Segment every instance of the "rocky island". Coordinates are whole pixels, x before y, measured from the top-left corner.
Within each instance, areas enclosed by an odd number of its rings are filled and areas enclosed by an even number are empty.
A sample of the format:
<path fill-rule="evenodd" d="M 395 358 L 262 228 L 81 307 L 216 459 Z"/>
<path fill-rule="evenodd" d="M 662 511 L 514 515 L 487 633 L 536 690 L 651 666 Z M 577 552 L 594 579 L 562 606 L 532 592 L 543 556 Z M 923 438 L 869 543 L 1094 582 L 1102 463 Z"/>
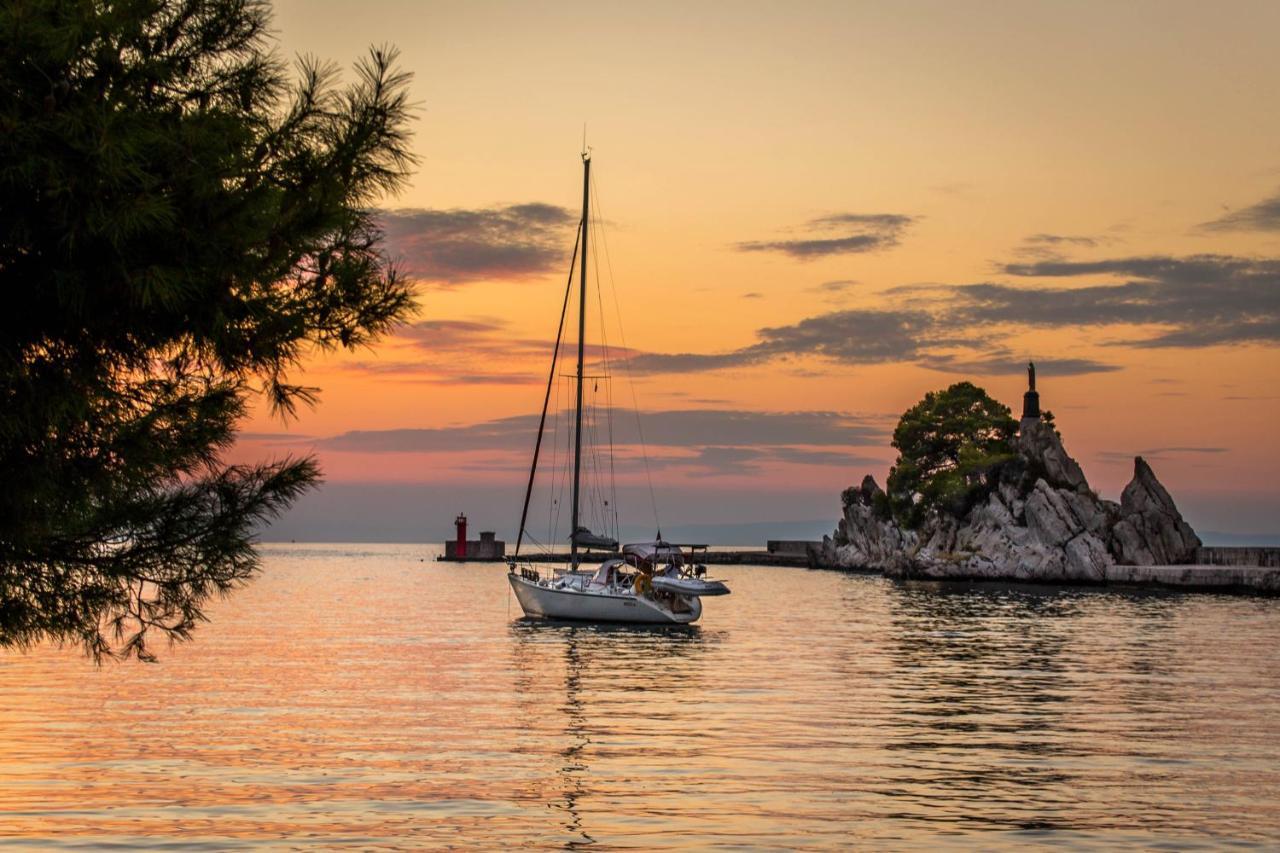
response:
<path fill-rule="evenodd" d="M 843 494 L 843 515 L 833 536 L 826 536 L 815 562 L 828 567 L 880 571 L 893 577 L 1086 583 L 1143 582 L 1280 589 L 1280 573 L 1273 569 L 1245 572 L 1238 568 L 1200 567 L 1219 574 L 1196 577 L 1189 569 L 1201 548 L 1200 539 L 1180 514 L 1173 499 L 1143 457 L 1135 457 L 1133 477 L 1117 502 L 1103 499 L 1092 490 L 1080 465 L 1068 453 L 1049 413 L 1041 414 L 1032 365 L 1021 420 L 1014 423 L 1007 409 L 967 382 L 929 396 L 903 417 L 893 439 L 902 454 L 890 475 L 888 494 L 870 475 Z M 982 446 L 956 436 L 956 418 L 971 429 L 976 422 L 988 437 Z M 934 454 L 932 468 L 908 454 L 909 447 L 918 455 Z"/>

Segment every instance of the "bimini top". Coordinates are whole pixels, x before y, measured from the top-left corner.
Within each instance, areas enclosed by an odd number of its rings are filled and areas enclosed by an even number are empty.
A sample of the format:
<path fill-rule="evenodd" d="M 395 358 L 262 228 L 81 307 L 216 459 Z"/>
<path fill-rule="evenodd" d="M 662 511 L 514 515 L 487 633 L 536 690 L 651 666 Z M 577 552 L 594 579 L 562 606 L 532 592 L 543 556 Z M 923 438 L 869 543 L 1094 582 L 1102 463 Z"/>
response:
<path fill-rule="evenodd" d="M 625 544 L 622 552 L 625 558 L 637 565 L 654 565 L 658 563 L 673 563 L 678 565 L 683 563 L 684 556 L 680 547 L 662 540 L 649 542 Z"/>

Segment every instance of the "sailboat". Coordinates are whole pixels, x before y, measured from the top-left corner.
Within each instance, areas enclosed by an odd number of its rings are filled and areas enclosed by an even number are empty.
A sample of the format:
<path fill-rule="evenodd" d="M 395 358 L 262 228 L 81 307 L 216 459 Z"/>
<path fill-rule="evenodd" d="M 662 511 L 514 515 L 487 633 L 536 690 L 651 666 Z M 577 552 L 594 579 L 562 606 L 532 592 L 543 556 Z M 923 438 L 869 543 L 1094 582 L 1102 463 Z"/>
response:
<path fill-rule="evenodd" d="M 691 624 L 702 615 L 702 597 L 729 594 L 725 582 L 705 578 L 705 566 L 689 564 L 680 545 L 663 541 L 660 531 L 653 541 L 624 545 L 619 553 L 617 541 L 610 536 L 594 533 L 582 523 L 582 476 L 583 402 L 588 241 L 590 218 L 590 152 L 583 151 L 583 207 L 573 259 L 579 262 L 577 365 L 575 379 L 572 502 L 569 564 L 549 569 L 519 559 L 536 475 L 573 279 L 573 260 L 566 289 L 521 517 L 515 550 L 508 564 L 508 581 L 526 616 L 598 622 L 670 624 Z M 593 550 L 607 555 L 597 563 L 588 561 Z"/>

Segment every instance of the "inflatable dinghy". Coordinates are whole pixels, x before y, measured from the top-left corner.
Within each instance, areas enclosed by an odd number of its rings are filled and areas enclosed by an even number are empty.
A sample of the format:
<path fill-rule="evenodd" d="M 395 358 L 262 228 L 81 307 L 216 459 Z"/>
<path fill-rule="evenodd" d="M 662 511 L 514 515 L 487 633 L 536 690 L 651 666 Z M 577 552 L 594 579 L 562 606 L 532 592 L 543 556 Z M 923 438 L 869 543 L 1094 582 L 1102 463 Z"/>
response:
<path fill-rule="evenodd" d="M 673 577 L 661 575 L 657 575 L 652 578 L 652 585 L 654 589 L 677 594 L 692 596 L 715 596 L 731 594 L 729 589 L 722 581 L 701 579 L 688 577 Z"/>

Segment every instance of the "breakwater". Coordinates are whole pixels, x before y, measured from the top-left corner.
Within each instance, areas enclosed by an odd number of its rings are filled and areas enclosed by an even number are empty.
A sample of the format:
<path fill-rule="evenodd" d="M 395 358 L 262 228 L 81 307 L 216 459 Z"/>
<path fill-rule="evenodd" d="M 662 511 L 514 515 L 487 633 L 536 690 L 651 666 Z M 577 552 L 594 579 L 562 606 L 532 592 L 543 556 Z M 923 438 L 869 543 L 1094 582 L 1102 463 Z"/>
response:
<path fill-rule="evenodd" d="M 1280 568 L 1280 547 L 1216 547 L 1210 546 L 1197 549 L 1194 562 L 1199 565 L 1210 566 L 1242 566 Z"/>
<path fill-rule="evenodd" d="M 1100 576 L 1090 581 L 1074 581 L 1096 585 L 1151 586 L 1191 590 L 1251 592 L 1272 595 L 1280 594 L 1280 548 L 1232 547 L 1199 548 L 1196 562 L 1191 564 L 1142 566 L 1112 565 L 1105 568 Z M 1039 578 L 1025 571 L 971 575 L 954 573 L 941 576 L 928 573 L 887 573 L 875 568 L 838 565 L 822 561 L 820 552 L 810 550 L 808 554 L 776 553 L 760 550 L 717 549 L 686 555 L 689 563 L 709 565 L 745 565 L 775 567 L 802 567 L 871 574 L 885 574 L 906 579 L 1062 584 L 1062 578 Z M 571 560 L 568 551 L 522 555 L 518 560 L 536 563 L 567 563 Z M 466 560 L 438 557 L 440 561 L 463 562 L 506 562 L 509 557 L 475 558 Z M 588 562 L 597 562 L 620 554 L 592 553 Z"/>
<path fill-rule="evenodd" d="M 687 561 L 694 564 L 717 565 L 748 565 L 786 567 L 806 567 L 825 568 L 816 563 L 816 555 L 792 553 L 772 553 L 761 550 L 716 549 L 686 555 Z M 450 557 L 436 557 L 439 561 L 460 562 L 506 562 L 511 559 L 521 562 L 546 563 L 569 563 L 570 552 L 527 553 L 517 558 L 508 556 L 504 557 L 459 559 Z M 578 558 L 582 562 L 596 562 L 611 558 L 621 558 L 621 553 L 593 552 L 589 558 L 581 553 Z"/>

